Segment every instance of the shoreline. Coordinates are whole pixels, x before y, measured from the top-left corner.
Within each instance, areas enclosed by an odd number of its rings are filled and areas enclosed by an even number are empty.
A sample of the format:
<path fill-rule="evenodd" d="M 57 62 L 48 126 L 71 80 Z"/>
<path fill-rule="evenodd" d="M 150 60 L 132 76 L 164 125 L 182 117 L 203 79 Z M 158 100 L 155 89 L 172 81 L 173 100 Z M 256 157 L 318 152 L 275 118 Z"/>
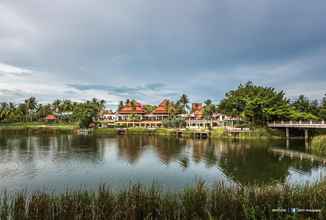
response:
<path fill-rule="evenodd" d="M 182 129 L 182 138 L 193 138 L 193 133 L 202 131 L 210 135 L 206 138 L 219 139 L 283 139 L 284 137 L 281 132 L 266 128 L 257 128 L 249 132 L 237 133 L 233 133 L 226 131 L 226 129 L 222 127 L 210 130 L 198 129 Z M 79 128 L 77 123 L 59 123 L 49 124 L 41 122 L 30 122 L 28 123 L 4 123 L 0 124 L 0 131 L 11 130 L 29 130 L 36 133 L 44 131 L 54 132 L 58 131 L 58 132 L 62 131 L 69 132 L 78 133 Z M 122 129 L 129 135 L 146 135 L 148 134 L 153 135 L 166 136 L 177 137 L 177 132 L 181 129 L 173 128 L 152 128 L 131 127 L 127 128 L 95 128 L 93 131 L 94 134 L 99 135 L 118 135 L 118 131 Z"/>
<path fill-rule="evenodd" d="M 182 129 L 183 133 L 182 138 L 191 138 L 194 132 L 204 131 L 210 134 L 208 138 L 217 139 L 283 139 L 284 135 L 278 131 L 266 128 L 256 128 L 250 132 L 240 133 L 233 133 L 226 131 L 226 129 L 222 127 L 210 130 L 198 129 Z M 27 129 L 35 132 L 50 131 L 54 132 L 58 131 L 73 132 L 78 133 L 79 128 L 77 123 L 56 123 L 50 124 L 42 122 L 22 122 L 18 123 L 0 123 L 0 132 L 4 130 L 25 130 Z M 177 136 L 177 131 L 181 129 L 173 128 L 150 128 L 132 127 L 128 128 L 95 128 L 93 133 L 97 135 L 118 135 L 118 129 L 124 129 L 126 132 L 126 134 L 135 135 L 145 135 L 147 134 L 163 136 Z"/>

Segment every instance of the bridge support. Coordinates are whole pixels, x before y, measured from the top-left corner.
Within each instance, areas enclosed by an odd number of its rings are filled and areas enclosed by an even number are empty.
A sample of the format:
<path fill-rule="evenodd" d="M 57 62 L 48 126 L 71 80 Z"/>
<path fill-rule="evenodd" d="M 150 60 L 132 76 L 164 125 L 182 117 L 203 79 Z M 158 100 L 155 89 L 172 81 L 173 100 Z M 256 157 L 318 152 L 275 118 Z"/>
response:
<path fill-rule="evenodd" d="M 306 129 L 304 130 L 305 134 L 305 140 L 308 140 L 309 138 L 308 133 L 308 129 Z"/>
<path fill-rule="evenodd" d="M 288 126 L 286 129 L 286 138 L 289 139 L 290 138 L 290 134 Z"/>
<path fill-rule="evenodd" d="M 308 130 L 309 129 L 305 129 L 305 148 L 307 148 L 308 150 L 309 146 L 309 138 L 308 133 L 309 135 Z"/>

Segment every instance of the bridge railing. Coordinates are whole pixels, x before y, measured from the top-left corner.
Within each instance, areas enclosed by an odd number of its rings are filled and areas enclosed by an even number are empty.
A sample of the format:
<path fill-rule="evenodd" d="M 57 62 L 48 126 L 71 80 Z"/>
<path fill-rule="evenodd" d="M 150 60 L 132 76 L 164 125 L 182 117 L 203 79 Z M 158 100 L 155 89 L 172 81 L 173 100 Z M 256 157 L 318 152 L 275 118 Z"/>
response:
<path fill-rule="evenodd" d="M 322 125 L 326 124 L 326 121 L 322 120 L 323 121 L 315 121 L 311 120 L 307 121 L 303 121 L 299 120 L 300 121 L 273 121 L 268 123 L 269 125 L 284 124 L 297 124 L 301 125 L 299 124 L 306 125 L 311 125 L 313 124 Z"/>

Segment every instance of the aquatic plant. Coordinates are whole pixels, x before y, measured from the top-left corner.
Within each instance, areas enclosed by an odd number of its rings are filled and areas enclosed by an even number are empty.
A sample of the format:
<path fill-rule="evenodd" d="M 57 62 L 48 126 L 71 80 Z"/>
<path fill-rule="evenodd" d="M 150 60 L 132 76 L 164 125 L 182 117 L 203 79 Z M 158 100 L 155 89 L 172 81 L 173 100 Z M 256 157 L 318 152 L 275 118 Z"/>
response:
<path fill-rule="evenodd" d="M 326 181 L 310 185 L 297 186 L 281 185 L 266 186 L 262 187 L 254 186 L 249 187 L 243 186 L 227 186 L 222 183 L 216 183 L 214 186 L 208 187 L 201 181 L 192 187 L 189 187 L 180 192 L 167 192 L 162 190 L 162 188 L 154 184 L 149 187 L 143 186 L 139 184 L 130 185 L 127 189 L 119 191 L 114 191 L 108 186 L 102 185 L 95 192 L 87 191 L 68 191 L 62 194 L 57 194 L 42 192 L 25 192 L 11 193 L 5 192 L 0 195 L 0 219 L 7 219 L 92 219 L 96 220 L 103 219 L 325 219 L 326 215 Z M 287 210 L 290 208 L 313 209 L 321 209 L 321 212 L 311 213 L 296 213 L 290 212 L 282 213 L 272 212 L 277 208 L 283 208 Z"/>

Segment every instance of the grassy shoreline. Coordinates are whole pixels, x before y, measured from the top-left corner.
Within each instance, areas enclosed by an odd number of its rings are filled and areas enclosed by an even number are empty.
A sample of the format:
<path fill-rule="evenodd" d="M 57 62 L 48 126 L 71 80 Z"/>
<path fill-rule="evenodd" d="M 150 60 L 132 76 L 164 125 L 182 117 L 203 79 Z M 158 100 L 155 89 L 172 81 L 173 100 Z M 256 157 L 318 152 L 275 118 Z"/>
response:
<path fill-rule="evenodd" d="M 296 186 L 282 185 L 258 187 L 259 186 L 248 187 L 234 186 L 228 187 L 221 183 L 217 183 L 213 187 L 209 188 L 203 183 L 199 182 L 194 186 L 186 188 L 180 192 L 163 192 L 159 186 L 154 185 L 150 187 L 146 187 L 138 184 L 130 185 L 130 187 L 121 191 L 113 191 L 108 187 L 102 186 L 96 191 L 70 191 L 60 194 L 54 194 L 43 192 L 30 193 L 24 192 L 12 193 L 0 193 L 0 219 L 121 219 L 303 219 L 325 219 L 326 215 L 326 182 L 324 181 L 312 185 Z M 295 214 L 287 212 L 285 213 L 276 213 L 271 210 L 278 208 L 288 209 L 290 208 L 311 209 L 321 209 L 321 213 L 309 213 Z"/>
<path fill-rule="evenodd" d="M 35 133 L 51 131 L 49 132 L 58 132 L 62 131 L 69 132 L 74 132 L 78 130 L 78 123 L 58 123 L 50 124 L 42 122 L 30 122 L 28 123 L 0 123 L 0 132 L 4 130 L 22 130 L 26 129 L 30 130 Z M 229 133 L 223 128 L 217 128 L 210 131 L 210 137 L 214 139 L 273 139 L 279 139 L 284 138 L 284 134 L 281 132 L 273 130 L 266 128 L 256 128 L 251 131 L 252 132 L 236 134 Z M 172 136 L 176 136 L 176 128 L 157 128 L 153 129 L 143 128 L 126 128 L 127 134 L 134 135 L 147 135 Z M 117 135 L 117 128 L 98 128 L 94 130 L 94 134 L 101 135 Z M 194 129 L 184 129 L 183 134 L 183 138 L 191 138 L 193 133 Z"/>

